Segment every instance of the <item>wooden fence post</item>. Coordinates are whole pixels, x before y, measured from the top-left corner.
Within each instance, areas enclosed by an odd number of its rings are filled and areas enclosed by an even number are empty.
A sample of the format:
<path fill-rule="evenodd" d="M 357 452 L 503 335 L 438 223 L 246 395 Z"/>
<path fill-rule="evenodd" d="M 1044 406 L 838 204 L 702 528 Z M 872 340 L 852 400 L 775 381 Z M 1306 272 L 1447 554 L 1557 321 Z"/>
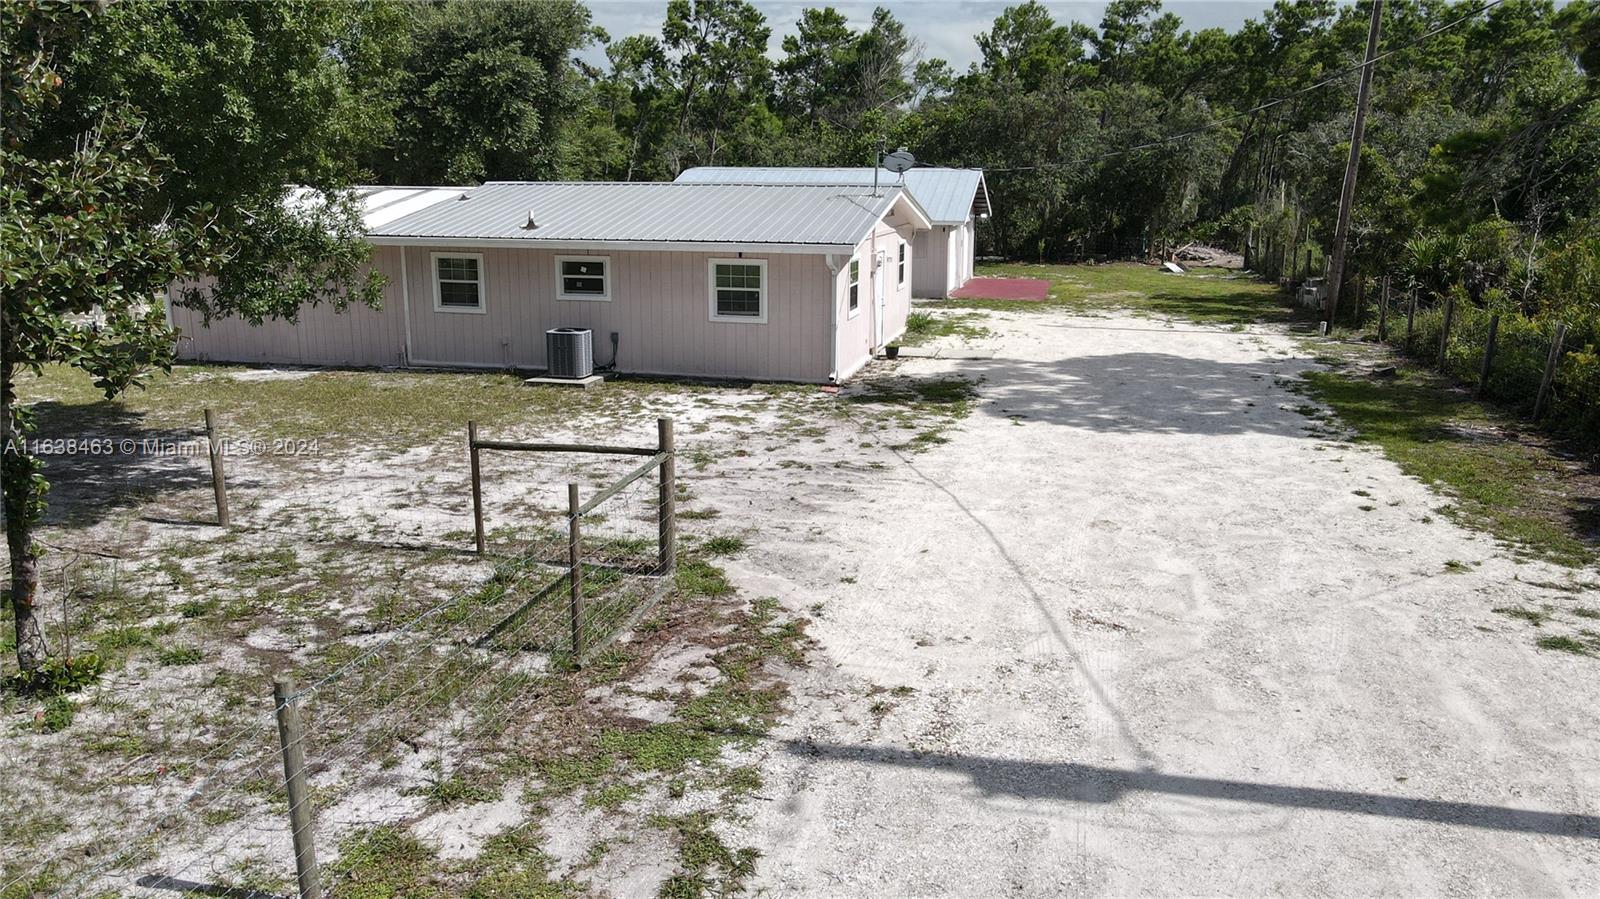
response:
<path fill-rule="evenodd" d="M 486 546 L 481 493 L 480 456 L 476 433 L 475 421 L 469 420 L 467 424 L 467 438 L 469 453 L 471 488 L 472 493 L 476 552 L 481 556 L 486 552 Z"/>
<path fill-rule="evenodd" d="M 658 520 L 658 567 L 661 574 L 671 573 L 675 566 L 676 517 L 675 512 L 675 448 L 674 421 L 669 418 L 658 418 L 658 452 L 665 456 L 660 465 L 659 476 Z"/>
<path fill-rule="evenodd" d="M 1447 372 L 1447 351 L 1450 332 L 1453 323 L 1454 303 L 1454 294 L 1447 294 L 1440 338 L 1438 366 L 1441 372 Z"/>
<path fill-rule="evenodd" d="M 1553 380 L 1562 350 L 1567 326 L 1563 323 L 1557 325 L 1533 411 L 1533 420 L 1537 422 L 1542 415 L 1549 392 L 1553 384 Z"/>
<path fill-rule="evenodd" d="M 583 603 L 582 586 L 580 514 L 579 489 L 577 483 L 568 483 L 569 534 L 569 578 L 570 590 L 569 609 L 572 649 L 572 664 L 576 667 L 580 664 L 584 647 L 582 624 L 582 609 Z"/>
<path fill-rule="evenodd" d="M 217 524 L 224 528 L 230 527 L 230 517 L 226 489 L 222 450 L 222 446 L 218 438 L 214 411 L 210 408 L 204 408 L 205 427 L 209 445 L 209 455 L 217 515 Z"/>
<path fill-rule="evenodd" d="M 281 675 L 274 679 L 274 699 L 285 773 L 285 780 L 300 899 L 322 899 L 322 891 L 315 853 L 313 820 L 305 773 L 304 733 L 295 696 L 295 685 L 291 676 Z"/>
<path fill-rule="evenodd" d="M 1413 286 L 1409 292 L 1409 299 L 1406 323 L 1405 351 L 1410 352 L 1413 346 L 1414 324 L 1417 305 L 1417 289 Z"/>
<path fill-rule="evenodd" d="M 1384 274 L 1381 280 L 1380 297 L 1379 330 L 1378 334 L 1380 342 L 1386 342 L 1388 337 L 1387 330 L 1387 324 L 1388 310 L 1390 303 L 1391 275 Z"/>
<path fill-rule="evenodd" d="M 1496 313 L 1491 315 L 1483 358 L 1480 371 L 1479 381 L 1475 393 L 1475 397 L 1482 397 L 1486 394 L 1487 383 L 1490 376 L 1495 349 L 1500 314 Z"/>

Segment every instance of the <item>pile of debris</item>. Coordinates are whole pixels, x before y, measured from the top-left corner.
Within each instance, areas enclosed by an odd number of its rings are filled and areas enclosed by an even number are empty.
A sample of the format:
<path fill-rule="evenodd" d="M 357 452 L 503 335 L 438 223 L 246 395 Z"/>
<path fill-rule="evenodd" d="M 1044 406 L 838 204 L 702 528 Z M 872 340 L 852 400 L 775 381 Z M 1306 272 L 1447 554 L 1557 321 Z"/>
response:
<path fill-rule="evenodd" d="M 1196 244 L 1188 244 L 1173 252 L 1171 258 L 1189 267 L 1199 266 L 1243 269 L 1244 261 L 1241 255 L 1225 249 Z"/>

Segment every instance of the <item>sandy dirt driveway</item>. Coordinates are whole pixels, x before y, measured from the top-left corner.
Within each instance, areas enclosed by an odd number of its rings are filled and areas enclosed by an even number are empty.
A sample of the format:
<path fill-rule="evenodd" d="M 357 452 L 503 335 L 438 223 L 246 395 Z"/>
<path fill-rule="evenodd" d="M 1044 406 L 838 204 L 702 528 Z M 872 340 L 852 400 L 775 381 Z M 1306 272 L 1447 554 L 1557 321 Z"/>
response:
<path fill-rule="evenodd" d="M 762 535 L 733 571 L 742 588 L 812 612 L 816 661 L 797 687 L 792 716 L 765 746 L 764 786 L 738 836 L 761 851 L 756 890 L 769 895 L 1600 895 L 1600 661 L 1536 649 L 1526 631 L 1491 608 L 1553 601 L 1573 572 L 1514 560 L 1487 537 L 1463 530 L 1433 510 L 1446 503 L 1380 455 L 1318 431 L 1290 386 L 1312 362 L 1290 336 L 1265 326 L 1240 331 L 1125 316 L 1091 318 L 1052 313 L 990 316 L 993 338 L 967 348 L 980 358 L 906 360 L 904 374 L 981 377 L 981 403 L 944 445 L 898 456 L 870 477 L 839 484 L 825 473 L 768 473 L 795 479 L 791 504 L 747 513 Z M 707 487 L 736 504 L 738 483 Z"/>

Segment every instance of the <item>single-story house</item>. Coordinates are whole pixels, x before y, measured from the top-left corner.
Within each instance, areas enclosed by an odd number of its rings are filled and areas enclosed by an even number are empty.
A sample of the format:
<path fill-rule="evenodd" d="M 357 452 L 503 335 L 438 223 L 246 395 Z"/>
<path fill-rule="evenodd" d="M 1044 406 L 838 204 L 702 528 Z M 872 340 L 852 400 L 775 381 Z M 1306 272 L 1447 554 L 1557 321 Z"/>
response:
<path fill-rule="evenodd" d="M 595 363 L 631 373 L 825 382 L 845 380 L 905 330 L 915 268 L 910 245 L 933 225 L 921 204 L 904 188 L 888 182 L 877 192 L 857 184 L 494 182 L 471 188 L 362 188 L 367 238 L 374 246 L 373 264 L 387 279 L 381 308 L 304 308 L 295 322 L 203 321 L 199 314 L 168 301 L 170 321 L 180 332 L 180 359 L 277 364 L 546 369 L 545 330 L 558 327 L 592 328 Z"/>
<path fill-rule="evenodd" d="M 990 215 L 990 201 L 982 170 L 933 167 L 914 167 L 900 175 L 881 168 L 877 174 L 879 185 L 902 184 L 927 212 L 933 227 L 916 235 L 912 245 L 917 274 L 913 286 L 914 297 L 946 298 L 973 276 L 975 257 L 975 224 Z M 873 185 L 873 168 L 773 167 L 729 167 L 707 166 L 687 169 L 678 176 L 678 182 L 726 182 L 798 184 L 815 183 Z"/>

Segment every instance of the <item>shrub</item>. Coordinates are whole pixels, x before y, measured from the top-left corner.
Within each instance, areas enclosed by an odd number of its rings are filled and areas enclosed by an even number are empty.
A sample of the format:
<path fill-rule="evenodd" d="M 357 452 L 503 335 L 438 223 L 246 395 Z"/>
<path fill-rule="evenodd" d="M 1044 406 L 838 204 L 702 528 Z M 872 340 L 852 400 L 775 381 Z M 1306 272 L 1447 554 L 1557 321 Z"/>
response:
<path fill-rule="evenodd" d="M 6 688 L 18 694 L 31 695 L 56 696 L 77 691 L 97 681 L 104 670 L 104 660 L 96 653 L 87 653 L 65 658 L 51 658 L 34 670 L 14 674 L 4 680 Z"/>

